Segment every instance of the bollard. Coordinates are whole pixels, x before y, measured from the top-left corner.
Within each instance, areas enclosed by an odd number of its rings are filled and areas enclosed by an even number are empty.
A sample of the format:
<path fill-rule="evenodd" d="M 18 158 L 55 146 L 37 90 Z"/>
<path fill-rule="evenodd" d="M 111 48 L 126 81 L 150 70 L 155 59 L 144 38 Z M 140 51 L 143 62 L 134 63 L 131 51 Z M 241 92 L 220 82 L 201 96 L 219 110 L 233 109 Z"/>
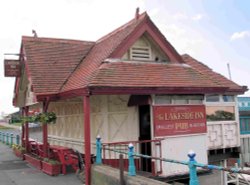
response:
<path fill-rule="evenodd" d="M 136 174 L 135 166 L 134 161 L 134 154 L 133 156 L 134 152 L 134 150 L 133 152 L 134 147 L 132 143 L 130 143 L 128 147 L 129 151 L 128 150 L 129 164 L 129 170 L 128 175 L 131 176 L 135 176 Z"/>
<path fill-rule="evenodd" d="M 96 164 L 102 164 L 102 150 L 101 137 L 98 135 L 96 139 Z"/>
<path fill-rule="evenodd" d="M 18 135 L 16 135 L 16 144 L 19 145 L 20 143 L 20 136 Z"/>
<path fill-rule="evenodd" d="M 9 133 L 6 133 L 6 145 L 9 145 Z"/>
<path fill-rule="evenodd" d="M 2 132 L 0 130 L 0 142 L 2 142 Z"/>
<path fill-rule="evenodd" d="M 2 142 L 5 143 L 5 136 L 6 136 L 4 132 L 3 133 L 3 138 Z"/>
<path fill-rule="evenodd" d="M 198 177 L 197 176 L 197 172 L 195 164 L 196 164 L 195 158 L 196 154 L 195 155 L 194 151 L 190 150 L 192 151 L 189 151 L 188 155 L 189 159 L 189 177 L 190 175 L 189 185 L 199 185 Z"/>
<path fill-rule="evenodd" d="M 10 146 L 11 148 L 13 144 L 14 134 L 12 133 L 10 133 Z"/>

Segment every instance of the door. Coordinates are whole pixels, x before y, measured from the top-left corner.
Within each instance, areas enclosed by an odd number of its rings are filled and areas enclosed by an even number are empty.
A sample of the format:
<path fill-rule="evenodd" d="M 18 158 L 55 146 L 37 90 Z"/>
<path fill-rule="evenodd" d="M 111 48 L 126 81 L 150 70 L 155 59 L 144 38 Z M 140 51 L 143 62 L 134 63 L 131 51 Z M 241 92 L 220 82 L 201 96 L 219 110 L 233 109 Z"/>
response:
<path fill-rule="evenodd" d="M 151 140 L 151 133 L 150 114 L 150 106 L 148 105 L 142 105 L 144 106 L 139 106 L 139 127 L 140 132 L 139 139 L 140 141 Z M 151 156 L 151 142 L 142 142 L 140 145 L 141 154 L 147 155 Z M 141 170 L 144 171 L 151 172 L 151 159 L 142 158 L 141 161 Z"/>

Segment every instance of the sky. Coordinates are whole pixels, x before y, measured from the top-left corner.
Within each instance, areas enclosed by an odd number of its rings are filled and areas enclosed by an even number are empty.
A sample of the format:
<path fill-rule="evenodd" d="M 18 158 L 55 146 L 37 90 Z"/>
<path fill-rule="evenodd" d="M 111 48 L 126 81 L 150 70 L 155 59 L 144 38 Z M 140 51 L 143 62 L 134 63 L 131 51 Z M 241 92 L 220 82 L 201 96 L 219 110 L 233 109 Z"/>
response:
<path fill-rule="evenodd" d="M 38 37 L 47 37 L 95 41 L 101 37 L 134 18 L 136 8 L 139 7 L 141 13 L 146 11 L 156 25 L 174 47 L 181 54 L 187 53 L 208 66 L 216 72 L 220 73 L 229 78 L 227 64 L 229 64 L 231 73 L 232 80 L 241 85 L 247 85 L 250 89 L 250 13 L 249 9 L 250 5 L 250 1 L 244 0 L 218 0 L 214 1 L 208 0 L 104 0 L 12 0 L 0 1 L 0 61 L 3 63 L 0 66 L 0 114 L 14 112 L 19 109 L 12 107 L 12 102 L 15 79 L 10 77 L 4 77 L 3 61 L 14 57 L 3 54 L 10 53 L 19 53 L 22 35 L 32 36 L 32 29 L 36 30 Z M 243 96 L 250 96 L 249 91 Z"/>

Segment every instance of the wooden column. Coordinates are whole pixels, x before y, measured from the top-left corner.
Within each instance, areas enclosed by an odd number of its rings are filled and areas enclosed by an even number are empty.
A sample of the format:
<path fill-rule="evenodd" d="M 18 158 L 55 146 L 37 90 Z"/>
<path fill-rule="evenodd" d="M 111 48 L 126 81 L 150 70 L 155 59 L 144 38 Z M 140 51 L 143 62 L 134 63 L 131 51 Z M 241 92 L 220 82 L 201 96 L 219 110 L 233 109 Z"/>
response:
<path fill-rule="evenodd" d="M 47 158 L 48 156 L 48 128 L 47 123 L 42 123 L 43 137 L 43 157 Z M 48 109 L 49 102 L 49 98 L 46 98 L 46 101 L 43 102 L 43 112 L 46 113 Z"/>
<path fill-rule="evenodd" d="M 83 97 L 83 101 L 84 119 L 84 137 L 85 149 L 84 147 L 85 153 L 85 183 L 86 185 L 90 185 L 91 181 L 90 182 L 91 172 L 91 155 L 90 138 L 90 131 L 91 133 L 90 126 L 90 98 L 89 96 L 85 96 Z"/>
<path fill-rule="evenodd" d="M 25 124 L 25 146 L 26 152 L 29 152 L 29 122 L 26 121 Z M 27 105 L 25 108 L 24 106 L 24 112 L 25 116 L 28 116 L 29 108 Z"/>

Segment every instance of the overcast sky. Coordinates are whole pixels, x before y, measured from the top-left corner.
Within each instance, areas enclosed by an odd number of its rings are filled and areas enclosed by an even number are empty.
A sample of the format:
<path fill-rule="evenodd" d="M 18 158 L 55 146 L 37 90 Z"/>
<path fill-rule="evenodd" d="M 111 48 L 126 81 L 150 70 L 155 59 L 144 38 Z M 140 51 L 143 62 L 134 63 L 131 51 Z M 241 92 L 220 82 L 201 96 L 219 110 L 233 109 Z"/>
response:
<path fill-rule="evenodd" d="M 22 35 L 32 36 L 32 29 L 35 29 L 39 37 L 48 37 L 63 38 L 94 41 L 121 25 L 134 18 L 135 11 L 136 7 L 140 7 L 140 12 L 147 11 L 149 15 L 156 25 L 180 54 L 187 53 L 206 64 L 215 71 L 228 77 L 227 62 L 231 66 L 232 79 L 240 85 L 246 85 L 250 88 L 250 31 L 250 1 L 242 0 L 178 0 L 6 0 L 0 2 L 0 61 L 4 61 L 4 53 L 18 53 L 20 48 L 21 40 Z M 14 85 L 14 78 L 8 78 L 4 77 L 3 62 L 0 66 L 0 112 L 10 113 L 16 110 L 12 105 L 12 101 Z M 249 91 L 246 96 L 250 95 Z"/>

